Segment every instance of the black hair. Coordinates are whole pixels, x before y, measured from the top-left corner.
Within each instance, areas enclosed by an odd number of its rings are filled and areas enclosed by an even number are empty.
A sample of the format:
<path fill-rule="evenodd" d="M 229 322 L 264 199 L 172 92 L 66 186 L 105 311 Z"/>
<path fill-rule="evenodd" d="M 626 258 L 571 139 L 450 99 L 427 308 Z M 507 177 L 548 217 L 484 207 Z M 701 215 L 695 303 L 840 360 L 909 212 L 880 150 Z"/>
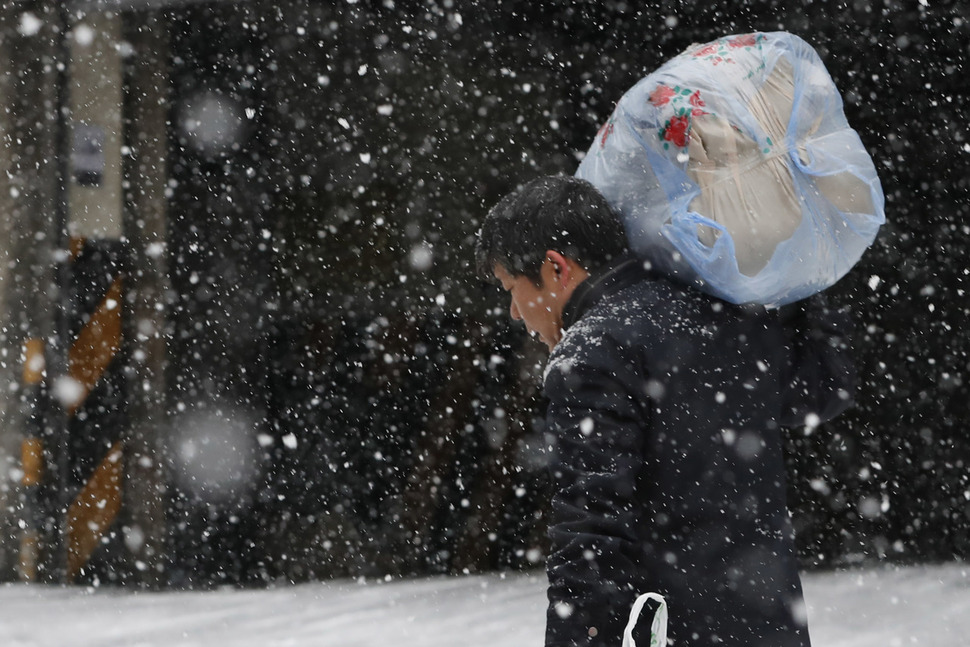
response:
<path fill-rule="evenodd" d="M 627 238 L 621 221 L 600 192 L 589 182 L 575 177 L 559 175 L 543 177 L 532 181 L 501 199 L 489 212 L 479 232 L 476 247 L 476 263 L 479 274 L 486 279 L 493 279 L 492 271 L 498 264 L 513 276 L 525 276 L 538 286 L 541 268 L 547 250 L 553 250 L 574 261 L 591 273 L 628 251 Z"/>

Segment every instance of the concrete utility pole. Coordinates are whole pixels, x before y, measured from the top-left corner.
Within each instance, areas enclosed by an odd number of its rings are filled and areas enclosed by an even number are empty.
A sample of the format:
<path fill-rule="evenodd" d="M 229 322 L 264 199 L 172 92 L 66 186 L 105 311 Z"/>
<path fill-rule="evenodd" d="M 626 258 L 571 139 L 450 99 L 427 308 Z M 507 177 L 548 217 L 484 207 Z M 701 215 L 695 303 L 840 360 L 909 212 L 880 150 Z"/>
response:
<path fill-rule="evenodd" d="M 20 13 L 17 29 L 26 53 L 17 66 L 21 102 L 11 114 L 19 115 L 15 175 L 24 188 L 24 226 L 34 236 L 18 249 L 19 298 L 24 311 L 23 422 L 21 463 L 23 502 L 19 576 L 25 580 L 74 581 L 102 545 L 120 509 L 124 388 L 120 372 L 123 251 L 121 237 L 121 100 L 120 17 L 98 12 L 84 22 L 68 3 L 51 2 Z"/>

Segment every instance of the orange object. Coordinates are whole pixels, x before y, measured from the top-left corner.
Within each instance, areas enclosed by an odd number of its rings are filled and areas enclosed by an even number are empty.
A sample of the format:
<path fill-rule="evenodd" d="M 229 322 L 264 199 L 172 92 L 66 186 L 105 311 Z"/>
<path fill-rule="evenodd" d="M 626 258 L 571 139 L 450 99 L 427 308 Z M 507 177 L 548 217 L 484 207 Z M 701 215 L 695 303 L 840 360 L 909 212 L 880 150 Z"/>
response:
<path fill-rule="evenodd" d="M 121 279 L 117 278 L 112 284 L 101 302 L 79 334 L 69 353 L 69 376 L 82 387 L 79 400 L 65 405 L 71 414 L 75 413 L 102 376 L 120 348 L 122 319 L 121 310 L 122 288 Z"/>
<path fill-rule="evenodd" d="M 22 461 L 22 469 L 23 473 L 21 481 L 23 486 L 32 486 L 39 485 L 43 476 L 44 457 L 43 456 L 43 444 L 40 439 L 31 437 L 23 440 L 21 445 Z"/>
<path fill-rule="evenodd" d="M 122 453 L 122 444 L 119 440 L 113 445 L 68 509 L 66 522 L 67 534 L 67 569 L 68 581 L 73 581 L 90 558 L 107 530 L 115 520 L 120 510 L 123 472 Z"/>

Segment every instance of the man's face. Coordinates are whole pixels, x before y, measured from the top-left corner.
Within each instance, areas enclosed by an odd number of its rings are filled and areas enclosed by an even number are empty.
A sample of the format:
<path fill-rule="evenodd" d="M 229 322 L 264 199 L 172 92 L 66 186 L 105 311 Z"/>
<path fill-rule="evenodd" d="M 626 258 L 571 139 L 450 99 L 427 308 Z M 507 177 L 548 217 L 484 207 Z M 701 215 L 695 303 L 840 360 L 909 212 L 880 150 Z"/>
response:
<path fill-rule="evenodd" d="M 562 328 L 562 308 L 569 296 L 556 279 L 557 273 L 548 259 L 543 265 L 540 285 L 536 286 L 527 276 L 513 276 L 499 264 L 492 269 L 494 274 L 510 297 L 510 316 L 515 320 L 522 320 L 531 334 L 538 337 L 551 351 L 561 338 Z"/>

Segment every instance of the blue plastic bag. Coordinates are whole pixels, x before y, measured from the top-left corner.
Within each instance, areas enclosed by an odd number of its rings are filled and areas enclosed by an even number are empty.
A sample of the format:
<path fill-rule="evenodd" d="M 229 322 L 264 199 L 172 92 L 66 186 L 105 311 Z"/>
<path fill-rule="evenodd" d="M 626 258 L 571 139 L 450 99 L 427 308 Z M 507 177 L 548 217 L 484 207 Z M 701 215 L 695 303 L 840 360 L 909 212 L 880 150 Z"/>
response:
<path fill-rule="evenodd" d="M 884 197 L 874 165 L 856 132 L 846 123 L 840 94 L 814 49 L 795 35 L 777 32 L 727 36 L 707 44 L 693 46 L 640 81 L 621 98 L 609 120 L 604 124 L 575 174 L 595 185 L 622 216 L 633 251 L 663 272 L 733 303 L 787 304 L 826 289 L 845 275 L 873 241 L 884 218 Z"/>

